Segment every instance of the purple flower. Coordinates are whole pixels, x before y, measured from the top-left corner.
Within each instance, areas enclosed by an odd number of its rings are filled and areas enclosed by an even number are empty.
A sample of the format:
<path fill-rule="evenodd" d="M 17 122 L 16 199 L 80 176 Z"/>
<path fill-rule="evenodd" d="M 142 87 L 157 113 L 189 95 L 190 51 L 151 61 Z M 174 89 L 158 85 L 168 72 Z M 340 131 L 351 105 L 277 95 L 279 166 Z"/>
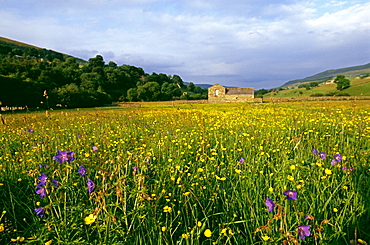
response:
<path fill-rule="evenodd" d="M 288 197 L 286 198 L 289 200 L 297 200 L 297 193 L 296 191 L 288 190 L 286 191 L 283 192 L 283 194 Z"/>
<path fill-rule="evenodd" d="M 95 185 L 93 181 L 89 178 L 88 179 L 87 185 L 88 187 L 88 191 L 89 193 L 93 192 L 93 191 L 95 187 Z"/>
<path fill-rule="evenodd" d="M 245 160 L 242 156 L 239 161 L 240 164 L 244 164 L 245 162 Z"/>
<path fill-rule="evenodd" d="M 335 159 L 333 159 L 330 164 L 333 166 L 335 166 L 337 162 Z"/>
<path fill-rule="evenodd" d="M 45 186 L 48 179 L 48 176 L 44 173 L 42 173 L 41 176 L 38 177 L 39 181 L 40 180 L 38 184 L 40 186 Z"/>
<path fill-rule="evenodd" d="M 95 153 L 96 152 L 99 150 L 97 146 L 93 146 L 92 149 Z"/>
<path fill-rule="evenodd" d="M 132 168 L 133 170 L 137 170 L 139 168 L 137 166 L 133 166 Z"/>
<path fill-rule="evenodd" d="M 29 133 L 34 133 L 34 129 L 31 128 L 29 129 L 28 130 Z"/>
<path fill-rule="evenodd" d="M 298 234 L 300 238 L 300 239 L 304 240 L 306 238 L 304 237 L 310 236 L 311 232 L 310 234 L 310 226 L 308 225 L 301 225 L 299 226 L 298 227 Z"/>
<path fill-rule="evenodd" d="M 147 164 L 151 164 L 150 160 L 149 158 L 146 162 Z"/>
<path fill-rule="evenodd" d="M 342 156 L 340 154 L 336 154 L 335 156 L 334 154 L 334 160 L 338 162 L 341 162 L 342 160 Z"/>
<path fill-rule="evenodd" d="M 64 163 L 62 162 L 67 161 L 69 163 L 74 160 L 75 160 L 74 156 L 74 152 L 60 151 L 59 149 L 58 152 L 53 158 L 53 160 L 57 160 L 60 163 Z"/>
<path fill-rule="evenodd" d="M 78 174 L 79 173 L 81 177 L 85 175 L 86 173 L 86 169 L 82 166 L 80 166 L 78 170 Z"/>
<path fill-rule="evenodd" d="M 36 216 L 37 215 L 41 218 L 44 216 L 45 212 L 46 211 L 42 208 L 37 208 L 33 210 L 36 212 Z"/>
<path fill-rule="evenodd" d="M 38 185 L 36 187 L 35 193 L 36 191 L 36 194 L 39 194 L 40 199 L 41 199 L 46 196 L 46 188 L 44 186 Z"/>
<path fill-rule="evenodd" d="M 320 152 L 319 155 L 321 159 L 325 159 L 327 155 L 325 152 Z"/>
<path fill-rule="evenodd" d="M 314 148 L 313 147 L 312 152 L 315 156 L 316 155 L 319 154 L 318 150 Z"/>
<path fill-rule="evenodd" d="M 271 199 L 267 197 L 266 202 L 265 200 L 265 204 L 268 208 L 268 212 L 272 212 L 274 210 L 275 204 L 272 199 Z"/>
<path fill-rule="evenodd" d="M 59 185 L 59 181 L 55 179 L 53 179 L 52 182 L 54 186 L 54 187 L 58 187 Z"/>
<path fill-rule="evenodd" d="M 47 166 L 47 165 L 42 163 L 38 163 L 39 167 L 42 168 L 46 168 Z"/>

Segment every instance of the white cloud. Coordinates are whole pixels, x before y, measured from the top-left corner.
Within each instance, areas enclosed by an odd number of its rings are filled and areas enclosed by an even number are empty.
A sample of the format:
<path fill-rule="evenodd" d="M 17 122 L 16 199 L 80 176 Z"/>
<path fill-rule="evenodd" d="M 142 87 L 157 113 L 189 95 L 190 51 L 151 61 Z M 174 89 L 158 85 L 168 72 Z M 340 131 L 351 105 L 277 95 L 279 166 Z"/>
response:
<path fill-rule="evenodd" d="M 288 80 L 304 77 L 326 69 L 366 63 L 370 54 L 368 41 L 370 28 L 370 3 L 364 3 L 351 6 L 349 2 L 339 1 L 326 1 L 327 7 L 320 6 L 321 1 L 313 1 L 286 0 L 283 4 L 266 0 L 258 1 L 222 0 L 175 1 L 133 0 L 122 2 L 117 0 L 77 1 L 49 1 L 28 9 L 8 3 L 0 12 L 0 33 L 6 37 L 78 56 L 87 59 L 101 53 L 107 62 L 111 60 L 119 64 L 123 63 L 143 67 L 146 72 L 160 72 L 179 75 L 197 83 L 221 83 L 226 84 L 225 79 L 240 84 L 246 81 L 259 81 L 261 85 L 271 84 L 271 87 L 280 85 Z M 329 9 L 329 5 L 338 7 L 323 15 L 321 11 Z"/>

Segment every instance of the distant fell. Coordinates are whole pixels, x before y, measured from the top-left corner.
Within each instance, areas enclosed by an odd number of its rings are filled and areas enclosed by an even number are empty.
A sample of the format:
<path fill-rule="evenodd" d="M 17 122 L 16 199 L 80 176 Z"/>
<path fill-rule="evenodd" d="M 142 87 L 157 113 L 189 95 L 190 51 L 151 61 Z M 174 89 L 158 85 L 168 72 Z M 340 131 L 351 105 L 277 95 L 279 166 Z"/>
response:
<path fill-rule="evenodd" d="M 49 56 L 51 53 L 55 54 L 50 56 L 54 57 L 63 56 L 64 58 L 73 57 L 75 58 L 77 62 L 82 63 L 82 64 L 87 63 L 85 60 L 78 58 L 75 57 L 71 55 L 66 54 L 52 50 L 47 50 L 49 49 L 39 47 L 25 43 L 0 36 L 0 46 L 4 46 L 8 47 L 12 49 L 18 49 L 21 51 L 25 52 L 26 50 L 30 50 L 34 49 L 40 51 L 47 51 L 43 53 L 49 53 Z"/>
<path fill-rule="evenodd" d="M 331 69 L 302 79 L 298 79 L 286 82 L 286 83 L 281 86 L 282 87 L 286 87 L 294 85 L 312 82 L 324 82 L 332 79 L 338 75 L 341 74 L 348 76 L 358 76 L 365 75 L 370 73 L 370 63 L 367 64 L 363 65 L 362 65 L 343 68 L 337 69 Z"/>

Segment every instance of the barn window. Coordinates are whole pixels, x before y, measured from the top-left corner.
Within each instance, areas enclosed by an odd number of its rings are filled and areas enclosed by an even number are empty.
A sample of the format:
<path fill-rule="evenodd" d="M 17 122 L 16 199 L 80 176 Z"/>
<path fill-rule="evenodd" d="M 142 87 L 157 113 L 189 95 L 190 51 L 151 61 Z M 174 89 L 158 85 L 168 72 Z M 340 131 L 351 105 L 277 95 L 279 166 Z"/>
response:
<path fill-rule="evenodd" d="M 218 96 L 219 90 L 215 90 L 215 96 Z"/>

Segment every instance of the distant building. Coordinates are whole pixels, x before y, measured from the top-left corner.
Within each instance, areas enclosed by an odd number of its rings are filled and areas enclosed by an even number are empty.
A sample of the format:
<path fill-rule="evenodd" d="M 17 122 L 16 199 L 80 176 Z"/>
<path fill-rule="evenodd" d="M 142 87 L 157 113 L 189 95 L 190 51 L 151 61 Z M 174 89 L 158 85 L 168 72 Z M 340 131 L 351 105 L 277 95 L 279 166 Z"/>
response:
<path fill-rule="evenodd" d="M 255 102 L 254 95 L 254 89 L 252 88 L 226 88 L 218 84 L 216 84 L 213 86 L 208 88 L 208 102 L 211 103 L 217 103 L 236 102 Z"/>

